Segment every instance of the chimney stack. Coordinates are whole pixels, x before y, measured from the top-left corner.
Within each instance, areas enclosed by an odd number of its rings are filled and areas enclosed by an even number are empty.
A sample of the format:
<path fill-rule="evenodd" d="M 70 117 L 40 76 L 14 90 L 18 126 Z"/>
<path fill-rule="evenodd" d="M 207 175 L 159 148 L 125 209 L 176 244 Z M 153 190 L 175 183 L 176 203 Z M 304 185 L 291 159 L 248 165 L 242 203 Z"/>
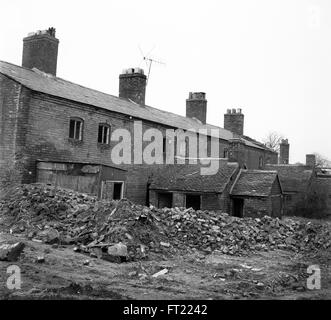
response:
<path fill-rule="evenodd" d="M 55 36 L 55 28 L 50 28 L 47 30 L 39 31 L 27 34 L 29 35 L 23 39 L 23 45 L 22 66 L 29 69 L 36 68 L 46 73 L 56 76 L 57 64 L 58 49 L 59 41 Z"/>
<path fill-rule="evenodd" d="M 282 139 L 280 145 L 279 163 L 280 164 L 289 164 L 289 146 L 288 139 Z"/>
<path fill-rule="evenodd" d="M 306 165 L 310 167 L 315 167 L 316 165 L 316 155 L 314 154 L 307 154 L 306 157 Z"/>
<path fill-rule="evenodd" d="M 200 121 L 201 123 L 206 124 L 207 103 L 207 100 L 205 99 L 206 95 L 204 92 L 189 92 L 189 97 L 186 101 L 186 117 L 193 118 L 194 118 Z"/>
<path fill-rule="evenodd" d="M 242 109 L 238 108 L 239 109 L 227 109 L 227 113 L 225 114 L 224 115 L 224 129 L 228 130 L 238 135 L 242 136 L 244 132 L 244 114 L 242 113 Z"/>
<path fill-rule="evenodd" d="M 143 69 L 139 68 L 131 68 L 123 70 L 123 72 L 119 77 L 119 97 L 129 99 L 136 103 L 141 105 L 145 105 L 145 100 L 146 84 L 147 78 L 144 74 Z"/>

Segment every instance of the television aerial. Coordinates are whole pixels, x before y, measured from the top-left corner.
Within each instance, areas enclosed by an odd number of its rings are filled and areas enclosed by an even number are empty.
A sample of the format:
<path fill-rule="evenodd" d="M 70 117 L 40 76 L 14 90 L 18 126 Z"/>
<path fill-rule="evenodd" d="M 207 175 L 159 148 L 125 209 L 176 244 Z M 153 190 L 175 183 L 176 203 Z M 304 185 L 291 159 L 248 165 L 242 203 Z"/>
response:
<path fill-rule="evenodd" d="M 150 53 L 154 50 L 155 46 L 150 50 L 148 54 L 145 55 L 142 50 L 140 46 L 139 45 L 139 49 L 141 54 L 143 58 L 143 61 L 145 61 L 147 69 L 148 69 L 147 79 L 146 84 L 147 86 L 150 77 L 151 69 L 153 63 L 162 64 L 160 65 L 165 65 L 167 64 L 161 61 L 156 59 L 155 59 L 150 56 Z"/>

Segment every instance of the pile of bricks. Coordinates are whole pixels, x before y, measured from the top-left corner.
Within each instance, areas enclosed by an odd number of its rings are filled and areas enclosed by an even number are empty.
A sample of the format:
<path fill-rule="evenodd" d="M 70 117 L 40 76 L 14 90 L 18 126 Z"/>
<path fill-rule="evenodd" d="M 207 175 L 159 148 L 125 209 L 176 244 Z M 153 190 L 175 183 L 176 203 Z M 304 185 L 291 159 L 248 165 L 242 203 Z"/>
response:
<path fill-rule="evenodd" d="M 56 245 L 73 245 L 76 251 L 82 251 L 98 257 L 109 257 L 109 253 L 118 250 L 113 245 L 119 245 L 126 252 L 128 260 L 147 259 L 150 253 L 170 254 L 181 253 L 194 250 L 210 253 L 216 250 L 232 255 L 242 255 L 261 250 L 267 251 L 277 249 L 290 250 L 294 252 L 325 249 L 331 246 L 331 237 L 327 227 L 316 223 L 297 221 L 289 219 L 283 220 L 266 216 L 262 218 L 236 218 L 225 213 L 206 211 L 196 211 L 192 209 L 180 208 L 168 208 L 160 209 L 136 205 L 126 200 L 105 202 L 89 196 L 72 191 L 39 184 L 18 186 L 4 199 L 0 200 L 0 225 L 2 229 L 15 233 L 23 233 L 30 239 Z"/>
<path fill-rule="evenodd" d="M 163 224 L 165 224 L 166 235 L 172 240 L 172 244 L 182 249 L 186 247 L 195 248 L 210 253 L 216 249 L 230 255 L 239 254 L 246 254 L 253 251 L 265 251 L 279 249 L 295 251 L 309 251 L 323 248 L 327 248 L 331 246 L 331 237 L 327 227 L 320 224 L 306 223 L 289 219 L 283 220 L 266 216 L 262 218 L 239 218 L 231 216 L 225 213 L 206 211 L 195 211 L 192 209 L 181 209 L 177 208 L 171 209 L 166 209 L 159 210 L 154 209 L 154 213 Z"/>

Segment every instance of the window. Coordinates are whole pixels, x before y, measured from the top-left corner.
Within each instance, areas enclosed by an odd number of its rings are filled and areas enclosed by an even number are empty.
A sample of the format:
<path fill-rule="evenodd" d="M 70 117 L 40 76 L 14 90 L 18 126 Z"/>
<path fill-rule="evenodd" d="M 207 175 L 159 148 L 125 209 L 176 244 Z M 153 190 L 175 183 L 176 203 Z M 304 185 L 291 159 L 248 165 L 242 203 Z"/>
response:
<path fill-rule="evenodd" d="M 110 126 L 106 124 L 101 124 L 99 125 L 98 136 L 98 143 L 107 144 L 109 144 L 110 140 Z"/>
<path fill-rule="evenodd" d="M 163 157 L 164 161 L 166 159 L 167 147 L 167 141 L 166 137 L 163 137 L 163 147 L 162 145 L 163 151 Z"/>
<path fill-rule="evenodd" d="M 82 141 L 83 125 L 83 120 L 79 118 L 71 118 L 70 121 L 69 134 L 69 138 Z"/>
<path fill-rule="evenodd" d="M 263 161 L 263 157 L 261 155 L 259 158 L 259 169 L 262 169 L 264 165 Z"/>
<path fill-rule="evenodd" d="M 223 158 L 228 158 L 229 154 L 228 149 L 226 148 L 224 148 Z"/>

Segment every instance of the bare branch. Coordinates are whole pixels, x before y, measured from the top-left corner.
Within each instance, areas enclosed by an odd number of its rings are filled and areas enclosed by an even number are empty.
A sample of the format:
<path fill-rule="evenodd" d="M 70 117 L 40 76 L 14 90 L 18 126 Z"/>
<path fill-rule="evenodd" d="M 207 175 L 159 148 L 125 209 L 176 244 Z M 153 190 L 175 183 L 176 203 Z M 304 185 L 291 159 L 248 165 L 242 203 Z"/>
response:
<path fill-rule="evenodd" d="M 279 153 L 279 146 L 281 142 L 282 139 L 284 139 L 283 135 L 280 134 L 276 132 L 270 132 L 267 137 L 263 140 L 263 142 L 266 146 L 267 147 Z"/>
<path fill-rule="evenodd" d="M 312 153 L 315 155 L 316 159 L 316 167 L 331 167 L 331 161 L 327 158 L 320 154 L 315 152 L 316 153 Z"/>

